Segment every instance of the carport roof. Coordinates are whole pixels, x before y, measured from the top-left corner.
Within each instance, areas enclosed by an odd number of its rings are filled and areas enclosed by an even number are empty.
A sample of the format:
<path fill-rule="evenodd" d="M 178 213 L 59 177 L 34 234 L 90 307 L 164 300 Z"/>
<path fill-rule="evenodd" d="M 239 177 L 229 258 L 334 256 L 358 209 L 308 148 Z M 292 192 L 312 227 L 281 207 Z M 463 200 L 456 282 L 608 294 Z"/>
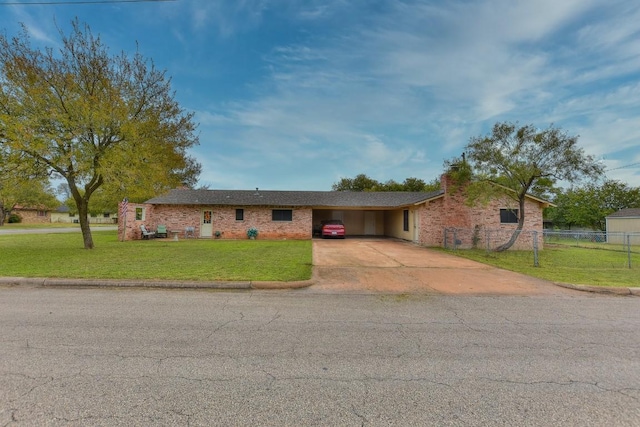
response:
<path fill-rule="evenodd" d="M 440 190 L 435 192 L 360 192 L 338 191 L 280 191 L 250 190 L 205 190 L 175 189 L 164 195 L 150 199 L 145 203 L 159 205 L 198 205 L 253 206 L 311 207 L 320 208 L 326 207 L 361 208 L 395 208 L 419 204 L 443 195 L 444 191 Z"/>

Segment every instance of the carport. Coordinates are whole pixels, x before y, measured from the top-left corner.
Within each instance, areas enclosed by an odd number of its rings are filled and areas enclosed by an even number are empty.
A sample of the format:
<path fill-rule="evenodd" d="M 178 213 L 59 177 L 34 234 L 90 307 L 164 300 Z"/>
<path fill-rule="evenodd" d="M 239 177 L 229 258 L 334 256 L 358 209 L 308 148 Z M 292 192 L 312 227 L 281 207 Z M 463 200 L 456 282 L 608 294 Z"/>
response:
<path fill-rule="evenodd" d="M 419 211 L 426 201 L 440 197 L 444 194 L 443 190 L 430 193 L 391 192 L 359 192 L 337 191 L 324 193 L 322 198 L 318 198 L 312 207 L 312 220 L 314 229 L 318 227 L 322 220 L 340 220 L 344 223 L 347 236 L 390 237 L 417 242 L 419 238 L 420 218 Z"/>
<path fill-rule="evenodd" d="M 344 223 L 347 236 L 385 236 L 385 221 L 388 211 L 380 210 L 346 209 L 339 209 L 313 209 L 313 225 L 319 224 L 324 220 L 340 220 Z"/>

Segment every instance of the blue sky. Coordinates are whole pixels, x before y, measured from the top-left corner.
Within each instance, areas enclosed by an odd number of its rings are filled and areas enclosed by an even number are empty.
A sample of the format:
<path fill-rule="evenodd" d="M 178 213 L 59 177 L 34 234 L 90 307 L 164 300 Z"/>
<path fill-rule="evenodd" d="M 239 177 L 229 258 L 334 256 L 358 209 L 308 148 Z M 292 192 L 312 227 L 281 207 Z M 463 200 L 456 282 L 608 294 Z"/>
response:
<path fill-rule="evenodd" d="M 603 160 L 609 177 L 640 187 L 640 3 L 636 0 L 452 0 L 446 1 L 306 0 L 182 0 L 161 2 L 37 5 L 3 5 L 21 0 L 0 0 L 0 28 L 10 36 L 17 33 L 20 21 L 28 27 L 35 45 L 59 46 L 57 25 L 68 33 L 69 23 L 76 16 L 100 35 L 113 53 L 139 51 L 171 76 L 177 99 L 184 108 L 195 113 L 201 144 L 191 152 L 204 165 L 199 184 L 221 189 L 326 190 L 341 178 L 363 173 L 381 181 L 418 177 L 428 182 L 442 173 L 444 160 L 461 154 L 470 137 L 486 134 L 495 122 L 509 120 L 545 128 L 552 123 L 579 137 L 581 148 Z"/>

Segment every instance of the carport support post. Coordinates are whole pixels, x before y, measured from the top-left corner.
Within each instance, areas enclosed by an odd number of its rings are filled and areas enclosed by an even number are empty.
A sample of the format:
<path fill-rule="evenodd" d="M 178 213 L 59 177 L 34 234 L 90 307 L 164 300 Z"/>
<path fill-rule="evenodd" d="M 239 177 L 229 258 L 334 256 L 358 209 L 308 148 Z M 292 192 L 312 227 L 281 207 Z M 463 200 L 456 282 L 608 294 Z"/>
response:
<path fill-rule="evenodd" d="M 534 267 L 539 267 L 538 250 L 538 233 L 537 231 L 533 231 L 533 239 L 534 259 Z"/>

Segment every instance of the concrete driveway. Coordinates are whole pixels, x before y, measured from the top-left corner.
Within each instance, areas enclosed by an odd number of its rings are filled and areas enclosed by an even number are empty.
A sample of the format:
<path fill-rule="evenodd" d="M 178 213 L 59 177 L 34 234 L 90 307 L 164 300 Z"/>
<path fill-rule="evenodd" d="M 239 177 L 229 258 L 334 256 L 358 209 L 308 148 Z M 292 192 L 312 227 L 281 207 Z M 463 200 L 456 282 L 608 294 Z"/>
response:
<path fill-rule="evenodd" d="M 313 258 L 316 282 L 309 291 L 339 291 L 399 293 L 418 293 L 496 295 L 575 295 L 577 292 L 559 287 L 550 282 L 486 265 L 415 245 L 411 243 L 392 239 L 348 238 L 344 240 L 324 240 L 318 239 L 313 241 Z"/>

